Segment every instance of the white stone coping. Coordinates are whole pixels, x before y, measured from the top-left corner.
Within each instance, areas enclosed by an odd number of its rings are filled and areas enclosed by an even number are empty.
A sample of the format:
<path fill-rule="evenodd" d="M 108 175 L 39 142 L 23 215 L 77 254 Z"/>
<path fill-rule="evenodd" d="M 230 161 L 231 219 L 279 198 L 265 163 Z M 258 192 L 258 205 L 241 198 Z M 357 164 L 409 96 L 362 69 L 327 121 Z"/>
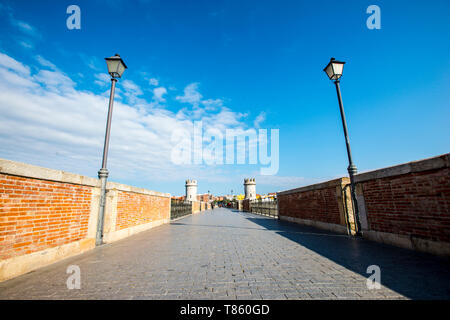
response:
<path fill-rule="evenodd" d="M 138 187 L 131 186 L 114 182 L 108 182 L 107 185 L 107 189 L 115 189 L 121 191 L 130 192 L 148 195 L 155 196 L 170 198 L 172 194 L 168 193 L 164 193 L 156 191 L 146 189 Z"/>
<path fill-rule="evenodd" d="M 63 171 L 61 170 L 56 170 L 37 166 L 19 162 L 4 159 L 0 159 L 0 173 L 5 174 L 18 176 L 28 178 L 34 178 L 36 179 L 53 181 L 65 183 L 81 185 L 96 187 L 100 187 L 100 183 L 99 179 Z"/>
<path fill-rule="evenodd" d="M 450 152 L 439 156 L 398 165 L 362 173 L 355 175 L 355 182 L 357 183 L 377 179 L 393 176 L 401 175 L 415 172 L 419 172 L 449 167 L 450 165 Z M 277 195 L 284 195 L 321 189 L 338 185 L 344 182 L 349 183 L 349 177 L 344 177 L 324 182 L 306 186 L 288 190 L 279 192 L 277 192 Z"/>
<path fill-rule="evenodd" d="M 90 177 L 59 170 L 51 169 L 14 161 L 3 159 L 0 158 L 0 173 L 10 175 L 18 176 L 26 178 L 31 178 L 50 181 L 95 187 L 101 188 L 100 180 L 95 178 Z M 163 197 L 170 197 L 170 193 L 164 193 L 126 185 L 114 182 L 107 182 L 107 189 L 114 189 L 122 191 L 130 192 Z"/>
<path fill-rule="evenodd" d="M 326 188 L 338 186 L 349 182 L 349 178 L 345 177 L 341 177 L 343 178 L 340 178 L 315 184 L 297 188 L 279 192 L 277 192 L 277 196 L 282 195 L 286 195 L 296 193 L 304 192 L 314 190 L 324 189 Z"/>
<path fill-rule="evenodd" d="M 442 155 L 422 160 L 414 161 L 407 163 L 389 167 L 371 171 L 362 173 L 355 175 L 355 182 L 357 183 L 377 179 L 406 174 L 410 173 L 419 172 L 444 168 L 449 167 L 450 161 L 450 154 L 448 153 Z"/>

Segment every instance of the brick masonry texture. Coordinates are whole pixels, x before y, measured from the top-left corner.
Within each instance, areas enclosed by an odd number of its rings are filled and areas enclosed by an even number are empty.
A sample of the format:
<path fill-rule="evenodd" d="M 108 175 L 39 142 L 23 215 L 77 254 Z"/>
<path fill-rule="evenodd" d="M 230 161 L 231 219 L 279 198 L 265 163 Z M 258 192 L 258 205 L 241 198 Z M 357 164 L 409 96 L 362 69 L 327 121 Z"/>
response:
<path fill-rule="evenodd" d="M 27 254 L 77 241 L 86 237 L 91 206 L 92 187 L 6 175 L 0 173 L 0 260 L 15 256 Z"/>
<path fill-rule="evenodd" d="M 127 192 L 118 191 L 117 210 L 116 230 L 119 230 L 142 224 L 164 219 L 169 219 L 170 207 L 170 198 Z"/>
<path fill-rule="evenodd" d="M 340 224 L 340 215 L 338 205 L 338 198 L 340 196 L 337 192 L 335 186 L 323 189 L 309 191 L 279 196 L 279 213 L 282 215 L 311 220 L 315 220 L 329 223 Z"/>
<path fill-rule="evenodd" d="M 12 161 L 0 159 L 0 281 L 11 278 L 70 256 L 94 248 L 100 192 L 99 184 L 97 179 L 57 170 L 49 169 Z M 108 242 L 112 242 L 170 221 L 170 195 L 162 193 L 111 182 L 108 181 L 105 217 L 105 230 L 104 235 Z"/>
<path fill-rule="evenodd" d="M 331 224 L 346 225 L 345 207 L 343 189 L 345 185 L 349 183 L 348 178 L 342 178 L 327 182 L 279 193 L 278 196 L 278 205 L 279 215 L 282 216 L 318 221 Z M 351 198 L 347 187 L 347 200 Z M 347 207 L 351 205 L 350 201 L 347 201 Z"/>
<path fill-rule="evenodd" d="M 432 170 L 365 181 L 361 182 L 367 214 L 369 229 L 377 231 L 399 234 L 437 241 L 450 242 L 450 168 L 442 168 L 437 170 Z"/>
<path fill-rule="evenodd" d="M 200 211 L 200 207 L 201 203 L 198 201 L 193 201 L 192 204 L 192 213 L 196 213 Z"/>
<path fill-rule="evenodd" d="M 432 253 L 446 255 L 450 255 L 450 153 L 440 156 L 359 174 L 355 176 L 356 188 L 356 193 L 363 235 L 374 240 Z M 343 224 L 342 216 L 342 209 L 346 209 L 350 222 L 353 216 L 347 195 L 347 207 L 340 197 L 341 190 L 345 183 L 334 183 L 340 179 L 314 185 L 286 191 L 278 193 L 279 216 L 291 217 L 334 224 Z"/>
<path fill-rule="evenodd" d="M 248 199 L 246 199 L 242 201 L 242 207 L 243 211 L 249 212 L 251 211 L 250 206 L 250 200 Z"/>

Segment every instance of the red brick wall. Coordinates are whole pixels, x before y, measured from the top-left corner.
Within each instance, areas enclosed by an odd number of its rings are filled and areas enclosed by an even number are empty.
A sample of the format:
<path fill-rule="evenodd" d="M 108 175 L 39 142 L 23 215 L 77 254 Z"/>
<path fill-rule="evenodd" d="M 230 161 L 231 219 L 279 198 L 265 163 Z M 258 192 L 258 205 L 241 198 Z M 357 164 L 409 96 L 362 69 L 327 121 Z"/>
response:
<path fill-rule="evenodd" d="M 335 186 L 331 186 L 316 190 L 303 191 L 282 195 L 284 194 L 278 195 L 278 199 L 279 215 L 303 219 L 312 220 L 336 224 L 341 224 L 341 215 L 339 209 L 339 199 L 341 196 L 340 192 L 338 193 Z"/>
<path fill-rule="evenodd" d="M 169 219 L 170 211 L 170 198 L 122 191 L 118 191 L 117 209 L 116 230 L 119 230 L 154 221 L 165 219 Z"/>
<path fill-rule="evenodd" d="M 30 253 L 65 244 L 86 238 L 89 218 L 92 192 L 92 187 L 72 184 L 48 181 L 30 178 L 24 178 L 0 173 L 0 260 Z"/>
<path fill-rule="evenodd" d="M 210 197 L 210 195 L 208 194 L 203 194 L 201 195 L 197 195 L 197 201 L 208 202 Z"/>
<path fill-rule="evenodd" d="M 437 241 L 450 242 L 450 169 L 446 167 L 435 170 L 430 170 L 399 175 L 365 181 L 361 182 L 367 214 L 367 218 L 370 230 L 399 234 Z"/>
<path fill-rule="evenodd" d="M 245 199 L 245 201 L 244 199 L 242 203 L 243 209 L 243 211 L 248 212 L 250 212 L 250 201 L 249 199 Z"/>
<path fill-rule="evenodd" d="M 192 213 L 196 213 L 200 211 L 200 202 L 196 201 L 193 201 L 192 204 Z"/>

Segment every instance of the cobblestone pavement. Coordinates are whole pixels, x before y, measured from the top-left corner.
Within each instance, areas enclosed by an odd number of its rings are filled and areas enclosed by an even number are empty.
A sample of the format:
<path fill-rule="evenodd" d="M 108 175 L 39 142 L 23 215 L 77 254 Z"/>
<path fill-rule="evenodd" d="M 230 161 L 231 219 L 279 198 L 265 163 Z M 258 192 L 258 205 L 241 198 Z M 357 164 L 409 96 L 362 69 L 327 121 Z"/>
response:
<path fill-rule="evenodd" d="M 112 244 L 105 245 L 78 256 L 72 257 L 0 284 L 0 299 L 410 299 L 450 299 L 450 263 L 446 259 L 337 234 L 250 214 L 242 213 L 227 209 L 216 209 L 184 218 L 171 223 L 146 231 Z M 369 265 L 378 265 L 381 269 L 381 289 L 368 290 L 366 284 L 367 277 L 366 270 Z M 79 265 L 81 272 L 81 289 L 68 290 L 66 284 L 67 277 L 66 270 L 69 265 Z"/>

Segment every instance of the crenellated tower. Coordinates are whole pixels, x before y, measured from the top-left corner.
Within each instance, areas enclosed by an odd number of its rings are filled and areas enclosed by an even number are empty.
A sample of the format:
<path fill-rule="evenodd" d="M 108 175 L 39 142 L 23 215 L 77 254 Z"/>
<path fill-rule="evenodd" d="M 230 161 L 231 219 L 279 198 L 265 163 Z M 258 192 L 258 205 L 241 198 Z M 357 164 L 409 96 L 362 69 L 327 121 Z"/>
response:
<path fill-rule="evenodd" d="M 249 199 L 252 200 L 256 199 L 256 185 L 255 178 L 246 178 L 245 180 L 244 178 L 244 183 L 245 199 Z"/>
<path fill-rule="evenodd" d="M 197 189 L 198 185 L 197 184 L 197 180 L 193 180 L 187 179 L 186 182 L 185 186 L 186 188 L 186 201 L 196 201 L 197 199 Z"/>

